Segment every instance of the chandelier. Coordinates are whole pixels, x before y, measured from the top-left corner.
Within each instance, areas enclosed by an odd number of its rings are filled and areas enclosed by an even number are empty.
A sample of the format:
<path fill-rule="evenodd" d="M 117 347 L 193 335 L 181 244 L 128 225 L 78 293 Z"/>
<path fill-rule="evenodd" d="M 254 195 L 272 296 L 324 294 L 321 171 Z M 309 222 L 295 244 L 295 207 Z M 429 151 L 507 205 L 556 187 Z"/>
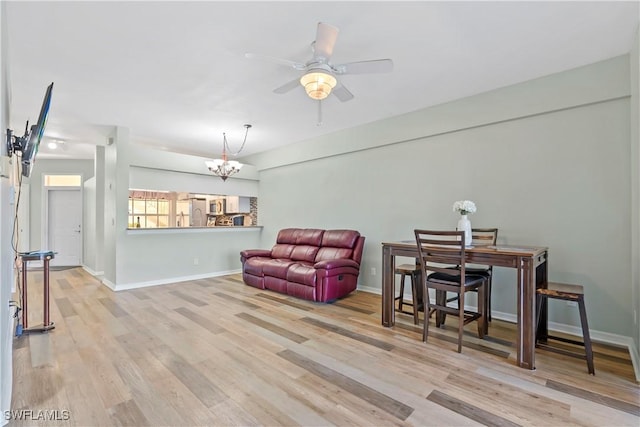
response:
<path fill-rule="evenodd" d="M 243 165 L 242 163 L 234 160 L 228 160 L 228 156 L 227 152 L 229 149 L 226 133 L 223 133 L 223 143 L 222 158 L 205 161 L 207 168 L 215 175 L 221 177 L 223 181 L 226 181 L 228 177 L 239 172 Z M 249 129 L 253 126 L 249 124 L 245 124 L 244 126 L 246 130 L 243 143 L 238 151 L 231 155 L 237 155 L 241 152 L 245 145 Z"/>

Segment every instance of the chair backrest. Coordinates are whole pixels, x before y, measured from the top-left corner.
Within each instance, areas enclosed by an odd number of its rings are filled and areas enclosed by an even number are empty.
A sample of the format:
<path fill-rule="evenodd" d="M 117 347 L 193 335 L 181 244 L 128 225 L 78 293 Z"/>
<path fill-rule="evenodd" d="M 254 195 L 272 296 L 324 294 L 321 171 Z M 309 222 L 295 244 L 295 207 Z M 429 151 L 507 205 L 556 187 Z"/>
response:
<path fill-rule="evenodd" d="M 472 245 L 478 245 L 476 246 L 487 245 L 496 245 L 497 241 L 498 228 L 472 228 Z"/>
<path fill-rule="evenodd" d="M 419 262 L 421 265 L 423 277 L 427 277 L 428 272 L 437 273 L 443 273 L 449 276 L 459 276 L 461 285 L 463 283 L 465 275 L 465 244 L 464 231 L 450 231 L 424 230 L 416 229 L 414 231 L 419 254 Z"/>

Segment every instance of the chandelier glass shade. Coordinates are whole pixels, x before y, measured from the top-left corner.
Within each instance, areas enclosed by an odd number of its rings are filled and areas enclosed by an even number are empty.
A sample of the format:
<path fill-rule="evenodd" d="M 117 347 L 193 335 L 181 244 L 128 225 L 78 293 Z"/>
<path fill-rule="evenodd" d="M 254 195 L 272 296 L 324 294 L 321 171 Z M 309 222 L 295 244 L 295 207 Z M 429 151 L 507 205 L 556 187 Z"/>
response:
<path fill-rule="evenodd" d="M 228 143 L 225 132 L 223 135 L 223 149 L 221 158 L 205 161 L 206 167 L 215 175 L 221 177 L 223 181 L 226 181 L 228 177 L 239 172 L 243 166 L 243 164 L 234 160 L 228 160 Z M 251 126 L 250 124 L 244 124 L 246 130 L 244 140 L 240 148 L 234 155 L 240 154 L 246 142 L 248 131 Z"/>
<path fill-rule="evenodd" d="M 336 86 L 337 82 L 336 78 L 330 74 L 320 71 L 312 71 L 302 76 L 300 80 L 301 85 L 305 88 L 307 95 L 313 99 L 318 100 L 325 99 L 330 93 L 332 89 Z"/>
<path fill-rule="evenodd" d="M 240 171 L 243 165 L 243 164 L 237 161 L 228 161 L 225 154 L 222 159 L 216 159 L 209 161 L 204 161 L 207 167 L 214 175 L 219 176 L 225 181 L 230 176 Z"/>

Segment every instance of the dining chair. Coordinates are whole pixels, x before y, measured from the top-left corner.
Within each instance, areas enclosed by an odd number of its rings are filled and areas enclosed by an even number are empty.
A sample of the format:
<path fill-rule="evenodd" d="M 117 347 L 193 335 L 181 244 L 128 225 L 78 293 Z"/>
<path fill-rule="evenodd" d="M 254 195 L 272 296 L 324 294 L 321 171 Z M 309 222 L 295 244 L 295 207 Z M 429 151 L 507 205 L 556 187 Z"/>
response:
<path fill-rule="evenodd" d="M 486 322 L 492 322 L 491 307 L 492 281 L 493 270 L 493 266 L 474 266 L 472 267 L 467 267 L 467 274 L 471 273 L 474 274 L 487 274 L 487 290 L 485 294 L 486 300 Z M 472 228 L 472 246 L 484 246 L 491 245 L 495 246 L 497 243 L 498 228 Z M 488 323 L 486 325 L 485 334 L 488 330 Z"/>
<path fill-rule="evenodd" d="M 465 250 L 465 231 L 447 231 L 414 229 L 418 249 L 420 266 L 422 270 L 423 302 L 425 309 L 425 319 L 423 331 L 423 341 L 427 342 L 431 312 L 436 312 L 436 327 L 441 325 L 442 314 L 450 314 L 458 316 L 458 353 L 462 350 L 463 326 L 477 319 L 478 335 L 482 339 L 485 333 L 485 304 L 479 303 L 477 312 L 464 310 L 465 294 L 470 291 L 478 291 L 478 301 L 485 301 L 486 286 L 488 279 L 483 275 L 471 275 L 466 273 Z M 448 292 L 456 293 L 459 301 L 458 308 L 448 306 L 446 296 Z M 431 302 L 429 295 L 429 289 L 435 290 L 435 302 Z"/>
<path fill-rule="evenodd" d="M 491 321 L 491 304 L 492 282 L 493 267 L 474 264 L 467 264 L 465 273 L 470 274 L 483 275 L 487 277 L 487 289 L 485 293 L 485 328 L 485 333 L 488 333 L 489 322 Z M 472 228 L 472 246 L 479 246 L 496 245 L 497 242 L 498 228 Z M 458 301 L 458 294 L 447 299 L 448 302 Z M 481 302 L 478 299 L 478 304 Z"/>

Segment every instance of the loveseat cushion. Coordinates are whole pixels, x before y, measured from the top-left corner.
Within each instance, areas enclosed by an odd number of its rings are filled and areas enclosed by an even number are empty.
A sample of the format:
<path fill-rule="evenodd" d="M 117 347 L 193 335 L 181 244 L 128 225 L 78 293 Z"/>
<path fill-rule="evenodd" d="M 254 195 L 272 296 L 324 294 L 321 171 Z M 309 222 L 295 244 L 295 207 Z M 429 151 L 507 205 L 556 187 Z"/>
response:
<path fill-rule="evenodd" d="M 278 278 L 285 279 L 287 276 L 287 272 L 291 265 L 295 265 L 295 261 L 287 259 L 274 259 L 267 261 L 263 264 L 262 271 L 265 276 L 272 276 Z"/>
<path fill-rule="evenodd" d="M 350 259 L 353 255 L 353 249 L 356 245 L 356 243 L 360 236 L 359 232 L 352 230 L 327 230 L 323 235 L 321 246 L 316 257 L 316 262 L 325 260 L 336 259 Z"/>
<path fill-rule="evenodd" d="M 299 235 L 302 229 L 296 228 L 287 228 L 279 231 L 276 240 L 276 244 L 296 244 L 298 233 Z"/>
<path fill-rule="evenodd" d="M 321 244 L 325 230 L 319 229 L 300 229 L 298 234 L 296 236 L 296 245 L 307 245 L 319 247 L 321 246 Z"/>
<path fill-rule="evenodd" d="M 308 286 L 316 286 L 316 270 L 313 266 L 300 264 L 293 264 L 289 269 L 286 277 L 287 281 L 302 284 Z"/>
<path fill-rule="evenodd" d="M 310 262 L 310 263 L 314 262 L 319 249 L 317 246 L 303 245 L 297 245 L 293 250 L 290 257 L 293 260 Z"/>
<path fill-rule="evenodd" d="M 271 257 L 278 259 L 290 259 L 293 251 L 297 246 L 293 244 L 283 244 L 277 243 L 279 244 L 274 245 L 271 251 Z"/>
<path fill-rule="evenodd" d="M 360 233 L 354 230 L 326 230 L 323 235 L 322 241 L 320 246 L 325 247 L 329 247 L 348 248 L 352 249 L 355 245 L 357 240 L 360 236 Z"/>
<path fill-rule="evenodd" d="M 324 247 L 319 249 L 315 259 L 316 262 L 328 260 L 341 259 L 350 259 L 353 251 L 351 249 L 343 248 L 328 247 Z"/>

